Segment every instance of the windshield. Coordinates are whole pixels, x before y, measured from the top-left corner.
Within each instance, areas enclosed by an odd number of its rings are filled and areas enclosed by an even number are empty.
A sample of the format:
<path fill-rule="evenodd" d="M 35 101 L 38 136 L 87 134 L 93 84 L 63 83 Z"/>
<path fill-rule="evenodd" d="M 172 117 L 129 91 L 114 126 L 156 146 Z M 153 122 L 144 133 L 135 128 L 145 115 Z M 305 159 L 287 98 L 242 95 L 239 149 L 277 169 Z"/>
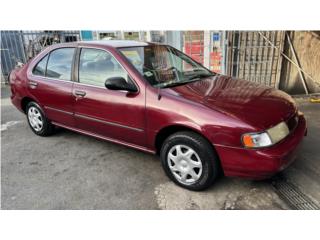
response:
<path fill-rule="evenodd" d="M 138 47 L 118 48 L 121 52 L 133 65 L 152 86 L 162 88 L 185 84 L 194 81 L 196 81 L 202 78 L 211 76 L 214 74 L 193 60 L 189 57 L 172 47 L 164 45 L 148 45 L 150 46 Z"/>

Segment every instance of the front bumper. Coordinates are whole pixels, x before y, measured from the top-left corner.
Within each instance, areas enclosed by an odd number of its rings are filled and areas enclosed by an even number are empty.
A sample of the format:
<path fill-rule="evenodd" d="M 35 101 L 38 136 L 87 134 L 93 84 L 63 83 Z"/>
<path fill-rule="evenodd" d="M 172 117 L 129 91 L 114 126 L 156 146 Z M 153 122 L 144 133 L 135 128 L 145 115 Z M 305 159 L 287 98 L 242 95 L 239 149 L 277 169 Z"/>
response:
<path fill-rule="evenodd" d="M 297 127 L 281 142 L 273 146 L 267 148 L 255 149 L 235 148 L 223 146 L 215 146 L 221 161 L 222 167 L 226 176 L 234 176 L 255 179 L 263 179 L 268 178 L 283 170 L 293 162 L 297 156 L 297 151 L 301 142 L 307 131 L 306 121 L 303 115 L 300 115 Z"/>

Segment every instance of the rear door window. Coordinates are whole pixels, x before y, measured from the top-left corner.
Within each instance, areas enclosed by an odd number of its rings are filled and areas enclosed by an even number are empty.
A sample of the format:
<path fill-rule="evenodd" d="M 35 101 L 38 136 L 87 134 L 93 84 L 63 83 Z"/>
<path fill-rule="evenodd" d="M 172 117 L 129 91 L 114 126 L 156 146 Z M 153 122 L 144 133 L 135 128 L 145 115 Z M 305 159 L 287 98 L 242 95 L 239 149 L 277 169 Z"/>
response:
<path fill-rule="evenodd" d="M 49 58 L 47 66 L 46 77 L 64 80 L 71 80 L 72 65 L 75 48 L 61 48 L 51 52 Z"/>

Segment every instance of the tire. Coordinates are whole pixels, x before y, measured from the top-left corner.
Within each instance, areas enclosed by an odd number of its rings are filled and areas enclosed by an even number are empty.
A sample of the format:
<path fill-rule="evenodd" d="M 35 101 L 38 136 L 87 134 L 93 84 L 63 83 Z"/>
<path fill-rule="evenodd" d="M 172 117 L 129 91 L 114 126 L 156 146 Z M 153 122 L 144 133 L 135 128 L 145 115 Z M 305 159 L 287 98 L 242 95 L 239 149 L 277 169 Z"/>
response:
<path fill-rule="evenodd" d="M 163 144 L 160 153 L 161 162 L 164 170 L 170 179 L 178 185 L 184 188 L 195 191 L 200 191 L 210 187 L 218 176 L 220 171 L 220 166 L 218 157 L 212 145 L 207 140 L 197 133 L 186 131 L 178 132 L 168 137 Z"/>
<path fill-rule="evenodd" d="M 26 107 L 26 111 L 27 119 L 29 125 L 31 129 L 36 135 L 41 136 L 48 136 L 53 134 L 55 128 L 53 124 L 47 119 L 43 111 L 39 105 L 37 103 L 33 102 L 29 102 Z"/>

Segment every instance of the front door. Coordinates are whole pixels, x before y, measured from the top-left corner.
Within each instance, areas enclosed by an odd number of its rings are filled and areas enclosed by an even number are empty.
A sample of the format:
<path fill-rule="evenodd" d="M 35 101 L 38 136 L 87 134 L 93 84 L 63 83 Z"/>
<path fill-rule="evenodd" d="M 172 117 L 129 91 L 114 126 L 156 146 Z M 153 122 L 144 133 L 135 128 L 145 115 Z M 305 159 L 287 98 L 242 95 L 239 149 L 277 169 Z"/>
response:
<path fill-rule="evenodd" d="M 88 48 L 82 48 L 80 53 L 78 77 L 79 81 L 74 83 L 73 92 L 75 101 L 74 106 L 74 112 L 76 127 L 83 130 L 109 139 L 123 142 L 134 145 L 145 146 L 145 101 L 144 92 L 132 93 L 125 91 L 108 90 L 105 86 L 105 79 L 112 77 L 122 77 L 128 81 L 132 81 L 126 71 L 110 53 L 104 50 Z"/>
<path fill-rule="evenodd" d="M 44 110 L 48 118 L 52 121 L 73 127 L 74 126 L 72 89 L 73 83 L 71 80 L 72 70 L 72 64 L 75 48 L 61 48 L 54 50 L 41 59 L 33 69 L 31 74 L 28 78 L 28 88 L 33 97 L 41 106 Z"/>

